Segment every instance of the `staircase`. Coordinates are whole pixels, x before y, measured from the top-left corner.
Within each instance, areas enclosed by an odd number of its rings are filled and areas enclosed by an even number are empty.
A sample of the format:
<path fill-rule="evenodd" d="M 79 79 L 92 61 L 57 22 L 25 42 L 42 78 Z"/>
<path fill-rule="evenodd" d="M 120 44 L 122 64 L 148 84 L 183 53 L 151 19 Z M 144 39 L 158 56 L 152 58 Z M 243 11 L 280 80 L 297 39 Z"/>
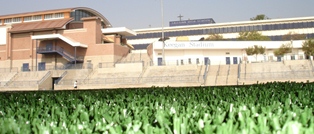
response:
<path fill-rule="evenodd" d="M 72 63 L 76 62 L 74 61 L 79 62 L 83 62 L 83 59 L 85 59 L 81 56 L 76 56 L 76 58 L 68 52 L 66 51 L 62 48 L 58 46 L 57 46 L 53 45 L 55 46 L 43 47 L 37 47 L 37 53 L 41 54 L 56 53 L 57 53 L 62 56 L 67 60 Z"/>

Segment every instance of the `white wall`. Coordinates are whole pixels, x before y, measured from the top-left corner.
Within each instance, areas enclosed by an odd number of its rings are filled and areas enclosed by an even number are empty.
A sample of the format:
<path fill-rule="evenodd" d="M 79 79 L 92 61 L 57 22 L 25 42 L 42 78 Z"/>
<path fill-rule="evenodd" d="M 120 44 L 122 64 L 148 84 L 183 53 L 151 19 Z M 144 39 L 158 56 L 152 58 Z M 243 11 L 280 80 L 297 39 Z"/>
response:
<path fill-rule="evenodd" d="M 223 65 L 227 63 L 227 56 L 229 59 L 231 64 L 235 64 L 234 58 L 236 58 L 238 64 L 246 60 L 246 59 L 250 62 L 266 62 L 270 60 L 269 57 L 272 56 L 272 60 L 274 61 L 278 60 L 276 56 L 274 56 L 273 51 L 279 48 L 283 44 L 290 43 L 290 41 L 205 41 L 183 42 L 173 42 L 167 41 L 165 48 L 165 57 L 166 63 L 175 64 L 179 62 L 180 65 L 182 59 L 186 65 L 188 62 L 190 58 L 193 64 L 195 64 L 198 57 L 200 64 L 205 64 L 204 57 L 209 57 L 211 65 Z M 296 60 L 299 59 L 299 55 L 303 55 L 304 54 L 302 50 L 300 50 L 304 41 L 293 41 L 293 46 L 294 52 L 285 55 L 284 60 L 290 60 L 292 55 L 294 55 Z M 245 50 L 247 48 L 255 45 L 266 47 L 265 55 L 260 54 L 256 56 L 255 55 L 251 56 L 247 56 Z M 160 42 L 154 42 L 153 45 L 154 50 L 153 50 L 156 55 L 154 55 L 153 60 L 156 66 L 158 63 L 158 58 L 162 58 L 162 48 Z"/>
<path fill-rule="evenodd" d="M 0 27 L 0 45 L 6 44 L 7 32 L 7 27 Z"/>

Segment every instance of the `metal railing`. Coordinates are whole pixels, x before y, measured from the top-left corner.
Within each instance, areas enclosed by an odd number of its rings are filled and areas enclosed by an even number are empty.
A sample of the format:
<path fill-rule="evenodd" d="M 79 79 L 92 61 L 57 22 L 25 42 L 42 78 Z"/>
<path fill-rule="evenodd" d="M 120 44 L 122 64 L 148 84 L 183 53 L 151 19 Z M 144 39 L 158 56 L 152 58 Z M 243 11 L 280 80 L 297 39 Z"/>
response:
<path fill-rule="evenodd" d="M 99 63 L 98 64 L 98 68 L 115 68 L 115 62 L 101 62 Z"/>
<path fill-rule="evenodd" d="M 241 76 L 241 64 L 238 64 L 238 71 L 237 76 L 238 74 L 237 79 L 237 83 L 239 83 L 239 80 Z M 245 71 L 245 73 L 246 73 L 246 72 Z"/>
<path fill-rule="evenodd" d="M 314 71 L 313 61 L 310 59 L 309 58 L 310 62 L 310 66 L 312 67 L 312 71 Z"/>
<path fill-rule="evenodd" d="M 15 67 L 11 68 L 0 68 L 0 73 L 9 72 L 18 72 L 18 67 Z"/>
<path fill-rule="evenodd" d="M 197 78 L 198 78 L 198 75 L 185 75 L 183 76 L 161 76 L 147 77 L 143 77 L 139 79 L 139 77 L 129 77 L 109 78 L 105 78 L 85 79 L 77 79 L 78 85 L 78 86 L 81 85 L 113 85 L 118 84 L 116 85 L 133 84 L 137 84 L 156 83 L 192 83 L 199 82 Z M 73 85 L 74 81 L 74 80 L 70 79 L 72 80 L 63 80 L 58 83 L 58 85 Z"/>
<path fill-rule="evenodd" d="M 115 68 L 116 64 L 121 64 L 136 63 L 142 63 L 143 68 L 144 66 L 144 61 L 122 61 L 118 62 L 101 62 L 99 63 L 97 68 Z"/>
<path fill-rule="evenodd" d="M 302 71 L 291 71 L 273 72 L 262 72 L 246 73 L 246 76 L 244 77 L 240 77 L 240 80 L 248 80 L 252 81 L 261 80 L 267 80 L 284 79 L 300 79 L 313 78 L 312 71 L 313 70 L 306 70 Z M 244 76 L 243 74 L 242 76 Z"/>
<path fill-rule="evenodd" d="M 93 69 L 93 64 L 89 63 L 79 63 L 75 64 L 69 63 L 70 64 L 62 65 L 45 65 L 45 67 L 44 68 L 40 68 L 35 66 L 29 66 L 29 69 L 24 69 L 26 68 L 21 67 L 21 71 L 25 72 L 32 71 L 40 71 L 55 70 L 64 70 L 79 69 Z"/>
<path fill-rule="evenodd" d="M 141 82 L 141 83 L 145 84 L 146 83 L 188 83 L 199 82 L 198 79 L 198 75 L 187 75 L 179 76 L 181 75 L 177 75 L 175 76 L 160 76 L 146 77 L 142 77 Z"/>
<path fill-rule="evenodd" d="M 51 75 L 51 72 L 49 71 L 44 75 L 46 76 L 42 77 L 38 82 L 37 80 L 37 84 L 40 84 L 45 80 Z"/>
<path fill-rule="evenodd" d="M 199 65 L 204 63 L 202 62 L 200 62 L 196 60 L 191 60 L 185 59 L 183 60 L 167 60 L 163 62 L 166 62 L 162 65 L 162 63 L 160 63 L 160 65 L 164 66 L 176 66 L 191 65 Z M 155 65 L 153 61 L 150 61 L 150 66 L 155 66 Z M 158 62 L 157 65 L 159 65 Z"/>
<path fill-rule="evenodd" d="M 67 71 L 64 71 L 61 75 L 55 82 L 54 84 L 58 84 L 60 80 L 61 81 L 67 73 Z"/>
<path fill-rule="evenodd" d="M 37 47 L 37 53 L 44 53 L 51 52 L 55 52 L 61 55 L 66 59 L 71 62 L 74 62 L 75 60 L 78 61 L 83 61 L 84 57 L 85 56 L 78 55 L 80 56 L 76 56 L 76 57 L 71 54 L 62 48 L 58 46 L 54 45 L 51 47 Z"/>
<path fill-rule="evenodd" d="M 37 86 L 38 85 L 38 81 L 15 81 L 11 83 L 10 82 L 9 87 L 30 87 Z"/>

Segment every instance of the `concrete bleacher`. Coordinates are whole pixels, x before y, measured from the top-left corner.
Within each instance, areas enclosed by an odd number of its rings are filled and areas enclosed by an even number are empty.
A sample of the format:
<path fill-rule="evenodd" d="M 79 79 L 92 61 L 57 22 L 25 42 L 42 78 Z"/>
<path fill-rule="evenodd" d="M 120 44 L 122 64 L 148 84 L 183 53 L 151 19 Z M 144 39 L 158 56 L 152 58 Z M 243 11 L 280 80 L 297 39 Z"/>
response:
<path fill-rule="evenodd" d="M 205 86 L 206 85 L 214 86 L 227 85 L 237 85 L 238 77 L 238 65 L 236 64 L 234 65 L 210 65 L 206 82 Z"/>
<path fill-rule="evenodd" d="M 78 69 L 51 71 L 52 73 L 44 84 L 39 84 L 37 83 L 47 75 L 48 71 L 21 72 L 3 73 L 0 74 L 0 91 L 9 90 L 19 90 L 26 86 L 29 90 L 52 89 L 43 87 L 45 84 L 52 86 L 52 81 L 61 76 L 67 71 L 66 75 L 54 87 L 55 90 L 73 89 L 73 84 L 75 80 L 77 80 L 79 89 L 89 89 L 112 88 L 144 87 L 159 86 L 217 86 L 245 84 L 264 83 L 274 81 L 289 81 L 304 82 L 308 80 L 313 81 L 313 66 L 311 61 L 307 60 L 290 60 L 292 61 L 255 63 L 223 65 L 209 65 L 207 69 L 205 65 L 198 65 L 188 64 L 176 66 L 172 65 L 168 66 L 144 66 L 142 62 L 120 62 L 109 68 L 101 67 L 90 69 Z M 206 72 L 206 80 L 203 79 Z M 240 76 L 238 76 L 238 72 L 240 69 Z M 138 58 L 136 54 L 132 56 Z"/>
<path fill-rule="evenodd" d="M 205 85 L 214 86 L 216 85 L 216 82 L 218 71 L 220 65 L 210 65 L 208 68 L 207 78 L 205 84 Z"/>
<path fill-rule="evenodd" d="M 7 85 L 9 87 L 33 87 L 38 85 L 39 84 L 38 82 L 50 72 L 48 71 L 35 71 L 33 72 L 20 72 L 15 75 Z"/>
<path fill-rule="evenodd" d="M 17 72 L 2 72 L 4 73 L 0 73 L 0 86 L 6 86 L 17 74 Z"/>
<path fill-rule="evenodd" d="M 199 65 L 186 65 L 182 66 L 149 66 L 145 72 L 144 71 L 143 77 L 142 77 L 140 82 L 143 84 L 152 83 L 156 84 L 157 83 L 162 83 L 172 85 L 170 84 L 177 83 L 193 83 L 199 85 L 200 85 L 200 70 L 202 68 L 197 66 Z"/>
<path fill-rule="evenodd" d="M 303 81 L 307 79 L 312 79 L 313 75 L 313 72 L 311 62 L 308 60 L 286 60 L 288 61 L 278 62 L 254 63 L 246 64 L 241 65 L 241 69 L 240 79 L 241 83 L 250 84 L 260 82 L 268 82 L 276 80 L 276 81 L 301 80 Z"/>
<path fill-rule="evenodd" d="M 238 83 L 238 73 L 239 65 L 235 64 L 231 65 L 230 66 L 228 76 L 226 85 L 237 85 Z"/>

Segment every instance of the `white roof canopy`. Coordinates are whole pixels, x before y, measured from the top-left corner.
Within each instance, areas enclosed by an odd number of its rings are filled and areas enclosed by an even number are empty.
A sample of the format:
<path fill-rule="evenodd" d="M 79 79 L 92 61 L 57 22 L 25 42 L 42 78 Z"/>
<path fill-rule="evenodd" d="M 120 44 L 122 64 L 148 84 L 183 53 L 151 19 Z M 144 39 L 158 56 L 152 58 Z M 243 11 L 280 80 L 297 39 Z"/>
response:
<path fill-rule="evenodd" d="M 63 36 L 59 34 L 48 34 L 44 35 L 35 35 L 31 37 L 32 39 L 36 40 L 40 40 L 55 39 L 60 39 L 72 46 L 75 47 L 80 47 L 87 48 L 88 46 L 84 44 L 82 44 L 79 42 L 75 42 L 66 37 Z"/>
<path fill-rule="evenodd" d="M 138 34 L 136 32 L 125 27 L 118 27 L 116 28 L 109 28 L 101 29 L 102 33 L 105 34 L 118 34 L 126 36 L 134 36 Z"/>

